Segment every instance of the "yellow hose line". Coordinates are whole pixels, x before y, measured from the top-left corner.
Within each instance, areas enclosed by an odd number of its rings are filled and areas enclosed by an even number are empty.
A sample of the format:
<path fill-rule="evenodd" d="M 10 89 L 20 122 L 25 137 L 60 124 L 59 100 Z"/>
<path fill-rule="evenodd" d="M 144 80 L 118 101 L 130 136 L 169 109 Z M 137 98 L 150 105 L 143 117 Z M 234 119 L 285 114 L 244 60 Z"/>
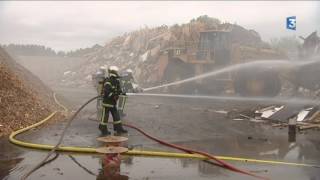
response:
<path fill-rule="evenodd" d="M 40 144 L 33 143 L 22 141 L 15 139 L 15 136 L 38 126 L 39 126 L 52 118 L 57 112 L 56 111 L 52 113 L 47 117 L 39 122 L 11 133 L 9 137 L 9 141 L 14 144 L 24 147 L 42 150 L 49 150 L 53 149 L 54 145 Z M 150 151 L 134 150 L 130 150 L 123 155 L 127 155 L 150 156 L 156 157 L 175 158 L 188 158 L 204 160 L 209 158 L 199 154 L 178 153 L 168 152 Z M 320 167 L 317 165 L 298 163 L 285 162 L 281 161 L 263 160 L 243 158 L 234 157 L 220 156 L 214 156 L 219 159 L 224 160 L 237 161 L 257 163 L 271 164 L 286 165 L 292 166 L 315 167 Z M 67 152 L 88 153 L 97 153 L 96 148 L 90 147 L 79 147 L 65 146 L 61 146 L 56 150 L 61 151 Z"/>
<path fill-rule="evenodd" d="M 188 158 L 204 160 L 209 159 L 203 155 L 197 154 L 177 153 L 167 152 L 147 151 L 133 150 L 132 150 L 125 153 L 127 155 L 134 155 L 153 156 L 161 157 L 180 158 Z M 262 160 L 245 158 L 232 157 L 222 156 L 214 156 L 218 159 L 222 160 L 237 161 L 248 162 L 257 163 L 274 164 L 285 165 L 294 166 L 313 167 L 320 167 L 317 165 L 307 164 L 299 163 L 295 163 L 279 161 L 266 160 Z"/>
<path fill-rule="evenodd" d="M 64 109 L 65 112 L 69 111 L 68 110 L 65 106 L 58 101 L 56 97 L 56 93 L 54 91 L 53 95 L 55 103 Z"/>
<path fill-rule="evenodd" d="M 57 112 L 58 111 L 56 111 L 52 113 L 47 117 L 43 120 L 27 127 L 25 128 L 23 128 L 19 130 L 12 132 L 9 137 L 9 141 L 14 144 L 26 147 L 36 147 L 38 146 L 33 146 L 37 144 L 28 143 L 15 139 L 15 136 L 28 130 L 36 127 L 44 123 L 53 117 Z"/>

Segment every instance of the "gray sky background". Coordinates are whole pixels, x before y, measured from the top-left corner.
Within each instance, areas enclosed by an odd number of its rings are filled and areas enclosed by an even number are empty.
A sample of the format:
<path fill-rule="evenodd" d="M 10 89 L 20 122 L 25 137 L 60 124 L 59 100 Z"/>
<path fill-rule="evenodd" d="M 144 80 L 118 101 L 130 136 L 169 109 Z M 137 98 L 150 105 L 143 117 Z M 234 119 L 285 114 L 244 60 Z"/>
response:
<path fill-rule="evenodd" d="M 153 27 L 165 24 L 169 25 L 187 23 L 192 19 L 205 14 L 227 22 L 236 23 L 246 28 L 253 29 L 259 32 L 263 39 L 267 41 L 274 37 L 297 35 L 307 35 L 315 30 L 320 31 L 320 2 L 314 1 L 282 1 L 278 2 L 242 1 L 204 1 L 200 2 L 186 1 L 187 2 L 179 1 L 170 2 L 152 1 L 147 2 L 139 1 L 120 2 L 102 1 L 92 2 L 78 1 L 59 1 L 55 2 L 41 1 L 16 1 L 12 2 L 6 1 L 0 1 L 0 44 L 15 43 L 25 43 L 40 44 L 48 46 L 58 50 L 69 50 L 77 48 L 89 47 L 97 43 L 102 45 L 113 37 L 146 26 Z M 285 19 L 289 16 L 297 16 L 297 31 L 290 31 L 285 28 Z"/>

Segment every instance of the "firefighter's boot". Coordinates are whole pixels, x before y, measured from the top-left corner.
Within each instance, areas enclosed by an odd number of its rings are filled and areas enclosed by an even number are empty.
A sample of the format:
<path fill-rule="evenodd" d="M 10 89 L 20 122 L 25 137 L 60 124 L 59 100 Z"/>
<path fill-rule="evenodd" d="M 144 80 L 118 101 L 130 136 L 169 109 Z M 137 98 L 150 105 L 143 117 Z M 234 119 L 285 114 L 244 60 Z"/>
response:
<path fill-rule="evenodd" d="M 107 125 L 99 124 L 99 130 L 101 131 L 101 135 L 106 136 L 106 135 L 110 135 L 111 134 L 108 130 Z"/>
<path fill-rule="evenodd" d="M 128 131 L 123 128 L 122 123 L 118 123 L 120 124 L 114 124 L 114 130 L 117 134 L 121 134 L 128 133 Z"/>

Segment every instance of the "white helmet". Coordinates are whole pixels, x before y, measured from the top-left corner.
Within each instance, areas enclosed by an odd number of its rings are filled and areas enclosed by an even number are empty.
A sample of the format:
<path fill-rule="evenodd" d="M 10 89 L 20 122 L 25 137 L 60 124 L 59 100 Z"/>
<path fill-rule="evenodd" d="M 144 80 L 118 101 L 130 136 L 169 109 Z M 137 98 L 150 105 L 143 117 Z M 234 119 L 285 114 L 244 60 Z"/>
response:
<path fill-rule="evenodd" d="M 119 68 L 116 66 L 110 66 L 108 70 L 109 76 L 111 76 L 118 77 L 119 75 L 118 76 Z"/>
<path fill-rule="evenodd" d="M 99 67 L 99 70 L 105 72 L 107 72 L 108 66 L 107 65 L 103 65 Z"/>
<path fill-rule="evenodd" d="M 130 69 L 128 69 L 125 71 L 129 74 L 132 74 L 134 72 Z"/>
<path fill-rule="evenodd" d="M 98 74 L 102 74 L 106 75 L 107 73 L 107 68 L 108 70 L 107 65 L 104 65 L 99 67 Z"/>

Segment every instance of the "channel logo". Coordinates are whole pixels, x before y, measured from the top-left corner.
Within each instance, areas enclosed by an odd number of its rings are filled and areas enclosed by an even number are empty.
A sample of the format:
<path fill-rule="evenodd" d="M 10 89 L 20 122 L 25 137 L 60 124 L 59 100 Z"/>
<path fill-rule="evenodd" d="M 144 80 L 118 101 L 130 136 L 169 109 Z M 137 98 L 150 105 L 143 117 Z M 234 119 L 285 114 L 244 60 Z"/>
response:
<path fill-rule="evenodd" d="M 292 30 L 296 30 L 296 16 L 290 16 L 292 17 L 287 17 L 286 20 L 286 25 L 287 29 Z"/>

